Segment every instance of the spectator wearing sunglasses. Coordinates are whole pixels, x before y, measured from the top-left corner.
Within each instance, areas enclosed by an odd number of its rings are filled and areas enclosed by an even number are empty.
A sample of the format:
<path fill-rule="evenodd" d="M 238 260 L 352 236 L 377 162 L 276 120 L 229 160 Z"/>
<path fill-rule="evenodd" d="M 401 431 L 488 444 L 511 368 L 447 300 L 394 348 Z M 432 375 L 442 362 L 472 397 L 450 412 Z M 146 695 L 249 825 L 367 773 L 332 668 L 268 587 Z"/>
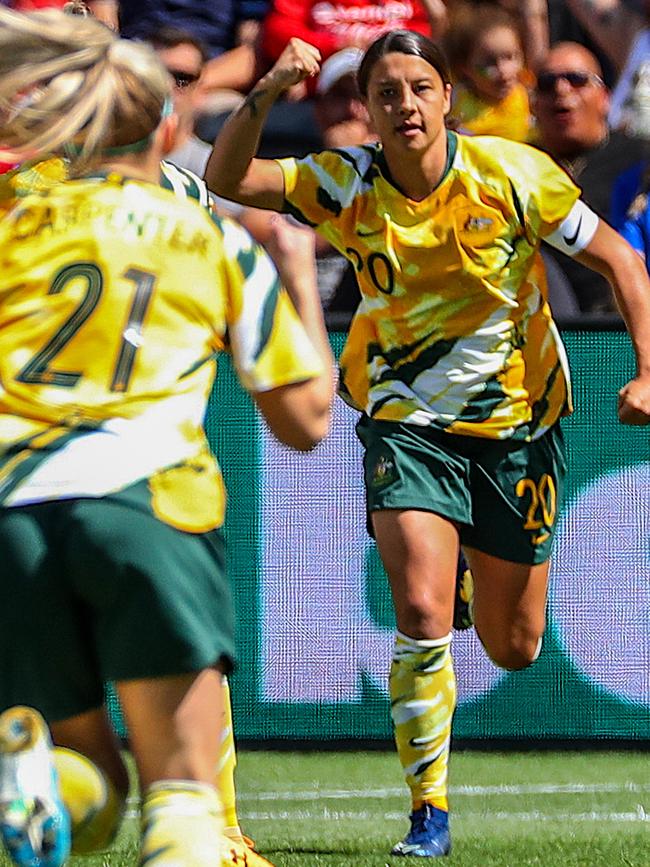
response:
<path fill-rule="evenodd" d="M 582 189 L 583 200 L 602 217 L 608 220 L 613 186 L 617 177 L 642 159 L 644 150 L 643 141 L 610 129 L 608 122 L 610 102 L 609 92 L 603 81 L 601 67 L 594 54 L 578 43 L 563 42 L 552 46 L 538 68 L 533 107 L 537 122 L 539 146 L 559 162 Z M 582 312 L 615 312 L 616 308 L 609 285 L 606 280 L 558 251 L 548 249 L 547 253 L 554 258 L 570 282 Z"/>
<path fill-rule="evenodd" d="M 261 74 L 260 55 L 257 45 L 261 24 L 268 11 L 269 0 L 93 0 L 106 6 L 105 21 L 111 16 L 122 37 L 150 41 L 152 33 L 167 27 L 176 27 L 188 31 L 205 44 L 208 56 L 203 75 L 202 86 L 209 98 L 209 112 L 229 111 L 241 102 L 244 95 Z"/>
<path fill-rule="evenodd" d="M 175 149 L 165 157 L 167 162 L 193 173 L 198 186 L 204 188 L 203 176 L 212 148 L 195 134 L 195 126 L 197 117 L 203 106 L 207 94 L 204 87 L 206 65 L 208 61 L 206 46 L 189 31 L 181 28 L 166 26 L 153 31 L 148 41 L 152 46 L 173 79 L 173 88 L 172 92 L 175 112 L 178 117 L 178 129 Z M 265 240 L 270 236 L 271 228 L 268 219 L 262 220 L 258 213 L 217 196 L 206 190 L 206 195 L 210 195 L 211 205 L 221 216 L 225 215 L 241 221 L 257 240 L 263 226 Z"/>
<path fill-rule="evenodd" d="M 625 130 L 628 134 L 648 138 L 650 134 L 650 0 L 566 0 L 567 5 L 593 40 L 604 52 L 616 70 L 617 76 L 612 93 L 609 118 L 612 128 Z"/>

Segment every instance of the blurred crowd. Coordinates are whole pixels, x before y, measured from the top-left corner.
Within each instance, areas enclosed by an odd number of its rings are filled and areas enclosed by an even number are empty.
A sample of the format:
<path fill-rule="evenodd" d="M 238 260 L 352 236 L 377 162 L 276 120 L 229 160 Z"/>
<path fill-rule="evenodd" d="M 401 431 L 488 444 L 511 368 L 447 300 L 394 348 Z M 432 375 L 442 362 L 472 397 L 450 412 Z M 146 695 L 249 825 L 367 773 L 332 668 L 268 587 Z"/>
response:
<path fill-rule="evenodd" d="M 324 62 L 318 79 L 294 87 L 272 111 L 263 134 L 260 152 L 263 157 L 302 155 L 321 147 L 354 146 L 373 140 L 373 132 L 356 87 L 355 74 L 365 47 L 386 30 L 405 28 L 423 32 L 444 46 L 454 74 L 454 97 L 448 125 L 467 135 L 496 135 L 528 143 L 550 153 L 582 188 L 585 201 L 628 239 L 642 257 L 650 248 L 650 218 L 647 211 L 650 179 L 650 0 L 136 0 L 0 0 L 21 12 L 51 5 L 89 11 L 126 37 L 151 41 L 175 80 L 176 106 L 182 118 L 183 140 L 170 159 L 202 176 L 214 137 L 227 116 L 278 57 L 290 38 L 296 36 L 318 47 Z M 559 319 L 616 313 L 609 283 L 573 260 L 549 248 L 543 251 L 547 266 L 551 305 Z M 327 311 L 352 312 L 359 298 L 354 274 L 347 261 L 321 241 L 317 250 L 320 294 Z M 223 209 L 235 214 L 263 244 L 269 235 L 269 215 L 221 201 Z"/>

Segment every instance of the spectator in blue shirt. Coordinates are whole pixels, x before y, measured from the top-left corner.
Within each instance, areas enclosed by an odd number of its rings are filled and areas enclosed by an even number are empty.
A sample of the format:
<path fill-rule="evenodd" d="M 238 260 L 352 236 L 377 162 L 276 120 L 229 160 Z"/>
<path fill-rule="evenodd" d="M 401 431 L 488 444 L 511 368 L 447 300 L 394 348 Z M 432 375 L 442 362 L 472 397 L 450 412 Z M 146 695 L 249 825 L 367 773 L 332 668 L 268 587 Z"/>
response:
<path fill-rule="evenodd" d="M 148 39 L 152 32 L 166 26 L 171 26 L 189 31 L 207 45 L 209 57 L 216 57 L 239 44 L 240 32 L 250 20 L 259 22 L 265 15 L 268 7 L 267 0 L 202 0 L 119 0 L 119 33 L 126 38 Z"/>
<path fill-rule="evenodd" d="M 650 273 L 650 214 L 648 208 L 648 201 L 650 186 L 650 169 L 646 169 L 643 180 L 641 191 L 634 200 L 628 211 L 627 217 L 619 231 L 645 261 L 646 267 Z"/>

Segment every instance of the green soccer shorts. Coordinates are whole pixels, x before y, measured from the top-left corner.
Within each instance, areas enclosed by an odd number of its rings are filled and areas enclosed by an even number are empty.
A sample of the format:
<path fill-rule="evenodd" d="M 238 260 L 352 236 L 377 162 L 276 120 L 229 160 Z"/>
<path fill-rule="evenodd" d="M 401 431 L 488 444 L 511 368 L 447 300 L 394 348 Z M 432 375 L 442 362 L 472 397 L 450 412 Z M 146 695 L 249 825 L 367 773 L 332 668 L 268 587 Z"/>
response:
<path fill-rule="evenodd" d="M 147 481 L 106 497 L 63 500 L 0 509 L 0 609 L 3 613 L 0 637 L 0 711 L 15 704 L 27 704 L 41 711 L 48 721 L 58 721 L 102 705 L 105 682 L 158 677 L 194 672 L 220 663 L 227 672 L 234 658 L 233 619 L 230 591 L 226 578 L 224 541 L 220 530 L 188 534 L 157 519 L 151 511 Z"/>
<path fill-rule="evenodd" d="M 563 492 L 566 469 L 564 441 L 559 423 L 535 441 L 501 440 L 454 435 L 433 428 L 372 419 L 363 415 L 357 425 L 357 432 L 364 447 L 364 477 L 368 512 L 390 509 L 409 509 L 433 512 L 447 518 L 458 526 L 461 544 L 512 562 L 535 564 L 545 562 L 549 557 Z"/>

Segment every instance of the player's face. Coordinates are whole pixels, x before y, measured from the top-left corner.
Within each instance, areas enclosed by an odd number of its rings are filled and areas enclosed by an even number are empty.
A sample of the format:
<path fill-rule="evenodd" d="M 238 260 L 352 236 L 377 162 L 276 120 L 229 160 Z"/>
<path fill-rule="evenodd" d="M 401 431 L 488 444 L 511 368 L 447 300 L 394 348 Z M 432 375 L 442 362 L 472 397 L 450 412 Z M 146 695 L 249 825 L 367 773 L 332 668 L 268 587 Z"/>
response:
<path fill-rule="evenodd" d="M 372 68 L 368 81 L 367 107 L 373 126 L 382 142 L 387 155 L 394 153 L 424 153 L 436 142 L 445 142 L 445 117 L 450 108 L 451 86 L 444 83 L 438 72 L 425 59 L 414 55 L 392 52 L 381 57 Z"/>

